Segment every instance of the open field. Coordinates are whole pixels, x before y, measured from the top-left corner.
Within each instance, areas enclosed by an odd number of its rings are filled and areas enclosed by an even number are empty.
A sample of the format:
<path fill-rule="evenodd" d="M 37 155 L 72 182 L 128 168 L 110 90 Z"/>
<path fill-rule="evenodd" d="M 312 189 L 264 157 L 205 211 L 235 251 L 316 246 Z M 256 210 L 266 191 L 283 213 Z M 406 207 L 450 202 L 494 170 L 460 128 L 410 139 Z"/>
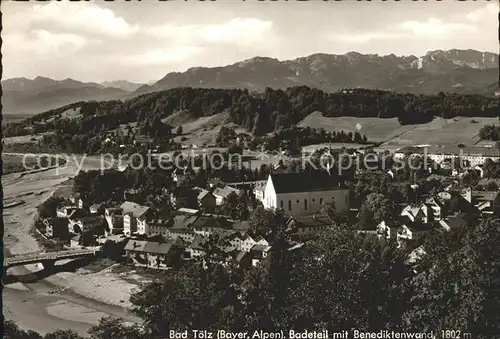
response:
<path fill-rule="evenodd" d="M 366 135 L 369 141 L 380 142 L 397 145 L 430 144 L 453 145 L 461 143 L 468 145 L 472 145 L 479 142 L 478 135 L 480 129 L 485 125 L 498 123 L 498 118 L 481 118 L 459 117 L 452 119 L 448 119 L 436 118 L 431 122 L 425 124 L 401 126 L 396 118 L 387 119 L 373 118 L 343 117 L 325 117 L 319 112 L 314 112 L 304 119 L 297 125 L 301 127 L 322 128 L 328 131 L 334 130 L 337 131 L 351 132 L 358 131 L 362 134 Z M 477 123 L 472 123 L 473 119 Z"/>
<path fill-rule="evenodd" d="M 402 134 L 390 141 L 390 143 L 402 145 L 425 144 L 456 145 L 460 143 L 467 145 L 474 145 L 480 141 L 478 135 L 479 131 L 483 126 L 498 123 L 498 118 L 481 118 L 457 117 L 453 119 L 447 119 L 435 118 L 432 122 L 425 124 L 415 125 L 413 129 L 406 133 Z"/>
<path fill-rule="evenodd" d="M 9 122 L 14 122 L 23 120 L 32 116 L 33 116 L 33 114 L 29 114 L 7 113 L 3 112 L 3 119 L 4 123 Z"/>
<path fill-rule="evenodd" d="M 220 128 L 224 125 L 235 129 L 236 133 L 246 132 L 246 130 L 233 123 L 226 123 L 228 116 L 226 113 L 220 113 L 212 116 L 199 118 L 194 120 L 190 119 L 189 122 L 182 124 L 183 136 L 176 136 L 174 140 L 179 143 L 186 145 L 190 145 L 195 144 L 199 146 L 205 145 L 214 144 Z M 179 121 L 182 120 L 179 116 L 173 120 Z"/>
<path fill-rule="evenodd" d="M 41 167 L 46 168 L 48 167 L 48 163 L 43 163 L 39 157 L 28 156 L 24 156 L 19 154 L 2 154 L 3 168 L 3 173 L 4 175 L 12 173 L 25 172 L 37 170 Z"/>

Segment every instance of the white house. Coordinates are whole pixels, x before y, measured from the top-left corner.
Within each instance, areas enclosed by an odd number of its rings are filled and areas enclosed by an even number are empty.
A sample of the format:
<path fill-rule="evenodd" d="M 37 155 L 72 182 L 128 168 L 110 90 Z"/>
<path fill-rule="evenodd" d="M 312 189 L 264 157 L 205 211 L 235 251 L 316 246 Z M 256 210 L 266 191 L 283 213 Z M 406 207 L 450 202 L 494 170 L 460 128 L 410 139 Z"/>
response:
<path fill-rule="evenodd" d="M 124 233 L 128 235 L 136 232 L 139 234 L 147 234 L 147 219 L 150 214 L 151 210 L 149 207 L 140 205 L 136 203 L 130 202 L 125 202 L 120 206 L 124 214 L 123 219 L 123 225 Z"/>
<path fill-rule="evenodd" d="M 336 212 L 341 213 L 349 211 L 349 197 L 350 193 L 349 189 L 340 187 L 327 172 L 319 171 L 312 173 L 307 172 L 295 173 L 274 173 L 269 175 L 265 188 L 263 206 L 268 209 L 283 209 L 286 214 L 297 216 L 314 214 L 320 211 L 322 205 L 334 201 Z"/>
<path fill-rule="evenodd" d="M 400 215 L 402 217 L 406 217 L 412 222 L 417 222 L 426 223 L 430 222 L 433 214 L 433 210 L 428 206 L 426 204 L 422 204 L 418 206 L 407 205 L 403 210 Z"/>

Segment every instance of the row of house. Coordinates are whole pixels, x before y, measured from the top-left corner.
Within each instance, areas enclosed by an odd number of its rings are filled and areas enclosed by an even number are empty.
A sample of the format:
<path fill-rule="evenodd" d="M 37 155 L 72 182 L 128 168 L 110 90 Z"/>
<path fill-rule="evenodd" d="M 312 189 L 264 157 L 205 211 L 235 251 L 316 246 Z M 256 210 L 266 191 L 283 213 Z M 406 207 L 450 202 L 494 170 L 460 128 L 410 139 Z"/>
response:
<path fill-rule="evenodd" d="M 386 238 L 395 238 L 401 246 L 405 244 L 412 243 L 419 240 L 424 236 L 440 231 L 450 231 L 466 226 L 468 216 L 477 217 L 490 215 L 494 213 L 493 209 L 495 201 L 500 196 L 500 191 L 475 191 L 468 188 L 461 191 L 459 195 L 454 196 L 449 192 L 440 192 L 436 196 L 427 198 L 424 202 L 417 205 L 408 205 L 404 207 L 399 216 L 400 227 L 395 228 L 383 221 L 377 226 L 377 233 L 379 237 Z M 452 198 L 456 199 L 456 211 L 450 211 L 450 202 Z"/>
<path fill-rule="evenodd" d="M 251 265 L 256 265 L 261 260 L 267 258 L 269 252 L 271 248 L 266 240 L 261 237 L 252 237 L 246 234 L 228 232 L 224 234 L 215 242 L 209 237 L 197 233 L 190 242 L 186 243 L 183 239 L 179 238 L 169 239 L 165 242 L 145 241 L 129 239 L 125 247 L 125 255 L 132 260 L 135 264 L 159 269 L 173 267 L 182 260 L 213 260 L 215 254 L 219 263 L 226 263 L 233 260 L 239 265 L 247 267 Z"/>
<path fill-rule="evenodd" d="M 50 238 L 57 238 L 64 240 L 70 239 L 70 244 L 75 245 L 89 245 L 96 242 L 97 237 L 107 234 L 109 231 L 106 226 L 104 219 L 100 212 L 103 206 L 99 204 L 95 204 L 91 206 L 86 206 L 78 196 L 72 196 L 69 203 L 63 205 L 56 209 L 56 218 L 49 218 L 42 220 L 45 227 L 46 236 Z"/>
<path fill-rule="evenodd" d="M 459 158 L 463 161 L 467 161 L 472 168 L 479 165 L 483 165 L 487 158 L 496 161 L 500 161 L 500 150 L 493 147 L 464 147 L 442 146 L 436 146 L 426 145 L 424 146 L 411 146 L 400 148 L 394 154 L 395 159 L 403 159 L 407 154 L 416 155 L 425 155 L 437 163 L 440 164 L 449 159 Z"/>

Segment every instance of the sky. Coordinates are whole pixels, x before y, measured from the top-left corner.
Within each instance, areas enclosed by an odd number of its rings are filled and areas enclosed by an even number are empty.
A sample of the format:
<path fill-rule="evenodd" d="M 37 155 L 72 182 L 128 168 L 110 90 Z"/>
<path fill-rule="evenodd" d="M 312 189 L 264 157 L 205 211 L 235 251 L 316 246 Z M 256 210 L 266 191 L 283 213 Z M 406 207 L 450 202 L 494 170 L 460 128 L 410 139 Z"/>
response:
<path fill-rule="evenodd" d="M 98 82 L 116 80 L 126 80 L 142 83 L 160 79 L 170 72 L 182 72 L 191 67 L 203 66 L 211 67 L 228 65 L 257 56 L 270 57 L 286 60 L 318 53 L 343 54 L 352 51 L 369 54 L 424 55 L 427 51 L 439 49 L 471 49 L 498 53 L 498 2 L 474 1 L 458 2 L 451 0 L 437 1 L 363 2 L 350 1 L 338 2 L 308 1 L 268 2 L 228 0 L 214 2 L 184 1 L 157 2 L 152 0 L 107 2 L 94 0 L 89 2 L 11 2 L 1 1 L 3 16 L 2 46 L 3 79 L 18 77 L 32 78 L 42 76 L 60 80 L 70 78 L 82 81 Z"/>

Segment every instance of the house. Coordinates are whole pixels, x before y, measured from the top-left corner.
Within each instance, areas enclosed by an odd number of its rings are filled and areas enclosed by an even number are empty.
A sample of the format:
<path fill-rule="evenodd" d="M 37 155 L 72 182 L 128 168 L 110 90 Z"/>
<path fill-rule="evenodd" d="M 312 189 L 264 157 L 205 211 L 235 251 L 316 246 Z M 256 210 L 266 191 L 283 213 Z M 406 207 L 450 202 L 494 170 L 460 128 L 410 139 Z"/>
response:
<path fill-rule="evenodd" d="M 146 220 L 152 216 L 153 212 L 150 207 L 144 206 L 133 202 L 125 201 L 120 207 L 123 212 L 123 226 L 124 234 L 129 235 L 135 233 L 142 234 L 146 234 Z"/>
<path fill-rule="evenodd" d="M 262 237 L 263 236 L 252 237 L 248 234 L 244 234 L 241 238 L 240 246 L 239 250 L 241 251 L 250 252 L 251 249 L 256 245 L 262 245 L 269 246 L 269 242 Z"/>
<path fill-rule="evenodd" d="M 291 216 L 285 224 L 286 230 L 292 240 L 305 241 L 315 237 L 317 235 L 326 231 L 332 227 L 332 221 L 327 216 L 321 215 L 314 215 L 302 216 Z"/>
<path fill-rule="evenodd" d="M 377 226 L 376 229 L 376 233 L 379 239 L 389 239 L 394 236 L 391 228 L 387 225 L 385 221 L 381 221 Z"/>
<path fill-rule="evenodd" d="M 104 223 L 102 216 L 89 216 L 85 217 L 81 217 L 69 219 L 69 228 L 72 234 L 80 234 L 90 232 L 94 234 L 104 234 L 105 230 Z"/>
<path fill-rule="evenodd" d="M 172 224 L 171 220 L 161 219 L 153 219 L 148 221 L 147 220 L 145 233 L 148 237 L 152 237 L 160 235 L 164 237 L 168 237 L 169 233 L 169 228 L 170 228 Z"/>
<path fill-rule="evenodd" d="M 121 208 L 119 207 L 107 207 L 109 208 L 105 208 L 104 215 L 107 224 L 107 228 L 109 231 L 109 233 L 113 233 L 119 231 L 123 231 L 123 212 Z"/>
<path fill-rule="evenodd" d="M 170 193 L 170 201 L 173 207 L 177 209 L 182 208 L 198 208 L 197 196 L 197 192 L 190 187 L 184 186 L 177 186 L 174 191 Z"/>
<path fill-rule="evenodd" d="M 200 211 L 196 209 L 184 208 L 180 208 L 175 212 L 178 214 L 195 215 L 200 213 Z"/>
<path fill-rule="evenodd" d="M 469 201 L 480 214 L 486 215 L 490 215 L 494 214 L 494 207 L 495 199 L 500 195 L 500 191 L 477 191 L 473 190 L 475 191 L 470 191 L 470 196 L 471 200 Z"/>
<path fill-rule="evenodd" d="M 267 258 L 270 250 L 272 246 L 260 245 L 255 245 L 251 248 L 250 253 L 252 257 L 252 265 L 255 266 L 261 261 Z"/>
<path fill-rule="evenodd" d="M 123 197 L 125 201 L 132 201 L 137 200 L 137 199 L 140 195 L 140 191 L 141 190 L 132 188 L 124 191 L 124 193 Z"/>
<path fill-rule="evenodd" d="M 265 191 L 266 181 L 262 182 L 258 182 L 255 186 L 253 190 L 254 195 L 256 200 L 262 202 L 263 204 L 265 196 Z"/>
<path fill-rule="evenodd" d="M 193 239 L 193 240 L 190 244 L 186 249 L 186 251 L 188 254 L 189 258 L 199 258 L 205 256 L 207 253 L 207 246 L 206 246 L 209 241 L 209 238 L 201 235 L 200 234 L 196 234 Z"/>
<path fill-rule="evenodd" d="M 80 196 L 80 194 L 76 193 L 74 194 L 72 194 L 69 199 L 74 206 L 78 208 L 83 209 L 84 207 L 84 203 Z"/>
<path fill-rule="evenodd" d="M 231 193 L 236 193 L 234 194 L 239 195 L 240 191 L 237 189 L 233 188 L 229 186 L 226 186 L 222 188 L 219 187 L 215 188 L 213 192 L 211 193 L 215 196 L 216 200 L 216 205 L 218 206 L 222 205 L 224 201 Z"/>
<path fill-rule="evenodd" d="M 444 216 L 444 204 L 442 200 L 436 197 L 430 197 L 425 200 L 425 205 L 431 209 L 432 216 L 432 220 L 437 221 L 441 220 Z"/>
<path fill-rule="evenodd" d="M 69 214 L 65 217 L 71 220 L 72 219 L 84 217 L 89 215 L 89 214 L 85 209 L 78 208 L 71 210 Z"/>
<path fill-rule="evenodd" d="M 461 213 L 460 213 L 453 216 L 448 217 L 439 221 L 439 224 L 444 230 L 449 231 L 453 231 L 467 227 L 467 221 L 465 215 Z"/>
<path fill-rule="evenodd" d="M 99 203 L 98 204 L 94 204 L 89 207 L 89 210 L 91 214 L 95 215 L 101 213 L 104 207 L 104 205 Z"/>
<path fill-rule="evenodd" d="M 167 233 L 167 237 L 174 240 L 181 239 L 185 243 L 191 243 L 194 239 L 196 234 L 192 228 L 190 227 L 193 222 L 199 217 L 195 215 L 175 215 L 172 219 L 172 226 L 168 229 Z"/>
<path fill-rule="evenodd" d="M 81 240 L 82 236 L 79 234 L 72 237 L 71 236 L 70 243 L 70 247 L 76 247 L 81 246 Z"/>
<path fill-rule="evenodd" d="M 315 171 L 317 172 L 283 173 L 273 173 L 269 175 L 264 194 L 265 198 L 263 204 L 266 209 L 283 209 L 285 213 L 296 216 L 309 215 L 319 212 L 323 204 L 334 201 L 337 213 L 346 213 L 349 209 L 349 199 L 350 193 L 349 189 L 342 188 L 326 171 Z"/>
<path fill-rule="evenodd" d="M 134 139 L 134 145 L 150 146 L 153 142 L 153 139 L 150 138 L 144 135 L 136 135 Z"/>
<path fill-rule="evenodd" d="M 425 204 L 421 204 L 417 206 L 407 205 L 400 214 L 401 217 L 406 218 L 409 222 L 414 223 L 427 223 L 432 221 L 432 211 L 430 207 Z"/>
<path fill-rule="evenodd" d="M 215 233 L 221 233 L 225 230 L 232 229 L 233 223 L 227 219 L 222 217 L 218 217 L 211 215 L 201 215 L 196 218 L 190 225 L 190 226 L 196 234 L 199 234 L 205 236 L 209 236 Z"/>
<path fill-rule="evenodd" d="M 133 240 L 129 240 L 126 245 L 124 249 L 125 253 L 125 256 L 133 260 L 135 264 L 143 265 L 147 265 L 147 256 L 144 250 L 144 249 L 146 245 L 147 241 Z"/>
<path fill-rule="evenodd" d="M 191 168 L 190 167 L 182 168 L 176 167 L 172 173 L 172 180 L 179 185 L 180 184 L 184 182 L 190 177 L 192 177 L 195 175 L 195 171 Z"/>
<path fill-rule="evenodd" d="M 45 227 L 45 235 L 49 238 L 58 238 L 66 241 L 69 237 L 68 219 L 62 218 L 47 218 L 42 221 Z"/>
<path fill-rule="evenodd" d="M 57 217 L 62 218 L 67 218 L 71 213 L 72 212 L 80 208 L 73 206 L 63 206 L 59 208 L 57 208 L 56 213 Z"/>
<path fill-rule="evenodd" d="M 216 204 L 216 198 L 212 193 L 208 191 L 203 189 L 199 193 L 197 197 L 197 200 L 199 208 L 206 212 L 211 213 L 215 210 Z"/>
<path fill-rule="evenodd" d="M 411 243 L 419 240 L 423 237 L 432 233 L 436 228 L 431 224 L 404 224 L 398 229 L 396 239 L 397 239 L 398 247 L 406 247 Z"/>
<path fill-rule="evenodd" d="M 152 268 L 167 268 L 179 260 L 180 260 L 183 250 L 182 246 L 179 245 L 172 242 L 161 243 L 157 242 L 133 240 L 129 240 L 125 247 L 125 255 L 134 261 L 135 264 Z"/>
<path fill-rule="evenodd" d="M 181 260 L 182 254 L 184 249 L 180 246 L 171 242 L 163 243 L 153 242 L 147 241 L 144 247 L 144 251 L 146 252 L 147 260 L 147 266 L 153 268 L 157 268 L 157 269 L 170 267 Z"/>

